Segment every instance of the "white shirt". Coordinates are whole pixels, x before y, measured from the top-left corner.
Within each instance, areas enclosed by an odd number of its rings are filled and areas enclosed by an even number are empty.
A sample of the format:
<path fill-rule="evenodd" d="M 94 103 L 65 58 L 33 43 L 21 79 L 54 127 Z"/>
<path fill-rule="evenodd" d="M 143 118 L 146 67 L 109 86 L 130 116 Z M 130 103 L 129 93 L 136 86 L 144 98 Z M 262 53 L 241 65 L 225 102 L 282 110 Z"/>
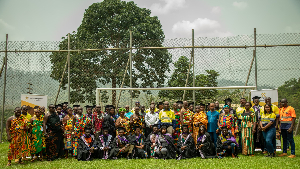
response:
<path fill-rule="evenodd" d="M 149 112 L 150 113 L 146 113 L 145 118 L 146 127 L 150 127 L 150 125 L 158 124 L 159 120 L 159 116 L 158 113 L 154 113 L 153 111 L 153 113 Z"/>

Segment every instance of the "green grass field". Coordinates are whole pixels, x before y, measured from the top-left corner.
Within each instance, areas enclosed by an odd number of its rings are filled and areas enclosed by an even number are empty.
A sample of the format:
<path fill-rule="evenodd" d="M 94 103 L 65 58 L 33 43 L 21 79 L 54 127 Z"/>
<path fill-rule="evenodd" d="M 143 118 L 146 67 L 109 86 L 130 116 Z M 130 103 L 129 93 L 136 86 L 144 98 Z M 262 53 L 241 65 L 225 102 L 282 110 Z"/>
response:
<path fill-rule="evenodd" d="M 184 160 L 176 161 L 178 160 L 159 160 L 155 159 L 133 160 L 122 159 L 116 160 L 97 160 L 85 162 L 76 160 L 71 158 L 67 159 L 63 159 L 57 160 L 50 162 L 46 161 L 40 162 L 32 162 L 26 161 L 21 165 L 12 162 L 12 166 L 6 168 L 38 168 L 45 169 L 66 168 L 70 169 L 81 168 L 104 168 L 106 169 L 111 168 L 115 169 L 120 168 L 149 168 L 153 169 L 162 168 L 184 168 L 188 169 L 193 168 L 255 168 L 294 168 L 292 169 L 300 168 L 300 155 L 294 159 L 290 159 L 286 157 L 267 158 L 263 156 L 260 152 L 257 152 L 255 156 L 251 157 L 240 155 L 238 159 L 234 159 L 230 157 L 222 159 L 206 159 L 196 158 Z M 8 143 L 2 143 L 0 146 L 0 151 L 1 159 L 0 168 L 5 168 L 7 163 L 7 159 Z M 296 155 L 299 154 L 300 148 L 300 136 L 294 137 L 296 144 Z M 281 154 L 281 152 L 277 152 L 277 154 Z"/>

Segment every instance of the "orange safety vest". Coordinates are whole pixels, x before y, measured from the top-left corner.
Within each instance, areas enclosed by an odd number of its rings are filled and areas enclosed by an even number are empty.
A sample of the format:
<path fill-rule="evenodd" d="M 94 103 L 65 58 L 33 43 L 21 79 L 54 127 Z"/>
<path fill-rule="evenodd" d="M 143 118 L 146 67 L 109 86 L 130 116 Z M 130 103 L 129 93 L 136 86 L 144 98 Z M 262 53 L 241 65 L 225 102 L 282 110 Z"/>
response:
<path fill-rule="evenodd" d="M 286 107 L 288 108 L 280 108 L 280 122 L 283 123 L 292 123 L 293 117 L 296 117 L 294 108 L 290 106 Z"/>

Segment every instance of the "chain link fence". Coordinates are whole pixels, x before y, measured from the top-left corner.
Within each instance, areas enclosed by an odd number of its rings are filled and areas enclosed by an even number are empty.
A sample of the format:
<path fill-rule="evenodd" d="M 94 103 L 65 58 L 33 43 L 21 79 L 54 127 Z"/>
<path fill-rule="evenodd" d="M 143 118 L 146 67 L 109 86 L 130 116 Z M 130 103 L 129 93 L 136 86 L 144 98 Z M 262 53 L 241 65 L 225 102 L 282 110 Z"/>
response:
<path fill-rule="evenodd" d="M 67 38 L 60 41 L 51 42 L 13 41 L 8 41 L 8 50 L 16 52 L 8 52 L 7 80 L 5 109 L 10 111 L 21 103 L 20 98 L 22 94 L 27 94 L 30 82 L 33 94 L 48 95 L 48 104 L 55 103 L 57 93 L 61 83 L 61 88 L 56 103 L 61 103 L 68 100 L 67 80 L 67 52 L 18 52 L 24 50 L 68 50 Z M 130 87 L 129 44 L 129 39 L 110 42 L 103 40 L 99 42 L 80 42 L 71 36 L 70 50 L 86 49 L 119 48 L 110 50 L 84 51 L 71 52 L 70 57 L 70 95 L 72 104 L 90 105 L 95 103 L 95 88 Z M 187 74 L 189 74 L 187 87 L 193 86 L 193 69 L 190 61 L 192 48 L 173 48 L 177 47 L 192 46 L 192 38 L 180 38 L 178 39 L 166 39 L 162 42 L 154 40 L 140 41 L 132 41 L 133 48 L 138 48 L 132 50 L 132 87 L 185 87 Z M 196 86 L 244 86 L 248 75 L 254 48 L 194 48 L 194 55 Z M 274 47 L 257 48 L 257 52 L 258 89 L 278 88 L 291 78 L 300 78 L 299 46 Z M 195 46 L 254 46 L 254 35 L 241 35 L 239 36 L 210 38 L 200 37 L 195 39 Z M 147 106 L 151 100 L 160 101 L 165 99 L 176 100 L 182 99 L 183 91 L 134 91 L 133 96 L 133 101 L 138 101 Z M 257 34 L 257 45 L 300 44 L 300 33 L 291 34 Z M 198 92 L 196 96 L 197 102 L 205 102 L 215 100 L 223 101 L 228 96 L 233 97 L 234 103 L 238 104 L 238 100 L 243 94 L 243 90 L 211 90 Z M 124 107 L 128 103 L 130 96 L 129 91 L 106 91 L 102 91 L 101 98 L 104 104 L 117 104 Z M 255 86 L 254 63 L 248 81 L 248 86 Z M 186 91 L 186 99 L 192 100 L 192 91 Z M 170 47 L 158 49 L 139 49 L 139 47 Z M 5 41 L 0 41 L 0 50 L 5 50 Z M 0 52 L 0 66 L 3 62 L 4 52 Z M 0 87 L 3 93 L 3 74 L 2 72 Z M 65 77 L 61 80 L 63 73 Z"/>

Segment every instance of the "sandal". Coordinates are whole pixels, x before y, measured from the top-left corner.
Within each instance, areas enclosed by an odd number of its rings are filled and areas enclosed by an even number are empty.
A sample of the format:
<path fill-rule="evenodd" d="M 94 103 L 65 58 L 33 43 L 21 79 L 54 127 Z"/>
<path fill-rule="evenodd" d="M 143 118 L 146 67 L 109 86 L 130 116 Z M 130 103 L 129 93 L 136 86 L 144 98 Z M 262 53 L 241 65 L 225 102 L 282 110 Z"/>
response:
<path fill-rule="evenodd" d="M 11 166 L 11 162 L 7 162 L 9 163 L 5 166 Z"/>

